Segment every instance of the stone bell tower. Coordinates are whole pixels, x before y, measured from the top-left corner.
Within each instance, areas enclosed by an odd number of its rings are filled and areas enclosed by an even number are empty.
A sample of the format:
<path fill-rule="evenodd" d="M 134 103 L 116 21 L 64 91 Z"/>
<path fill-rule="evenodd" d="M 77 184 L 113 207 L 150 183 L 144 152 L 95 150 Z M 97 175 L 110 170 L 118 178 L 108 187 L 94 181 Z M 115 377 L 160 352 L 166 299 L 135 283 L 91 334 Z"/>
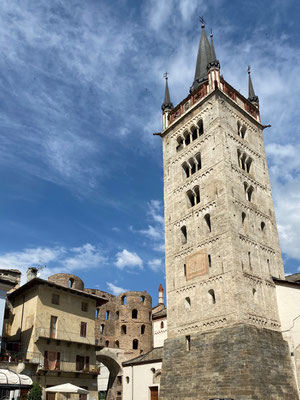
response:
<path fill-rule="evenodd" d="M 207 400 L 216 398 L 243 399 L 298 399 L 297 391 L 287 344 L 282 338 L 277 310 L 275 288 L 272 277 L 284 279 L 284 273 L 274 211 L 263 139 L 263 126 L 260 119 L 258 97 L 255 95 L 249 70 L 249 96 L 245 98 L 220 76 L 220 65 L 215 52 L 212 35 L 210 43 L 202 26 L 194 80 L 188 96 L 174 108 L 171 101 L 167 79 L 163 106 L 163 130 L 161 134 L 163 145 L 167 300 L 168 310 L 168 338 L 165 342 L 160 394 L 160 400 L 187 399 Z"/>

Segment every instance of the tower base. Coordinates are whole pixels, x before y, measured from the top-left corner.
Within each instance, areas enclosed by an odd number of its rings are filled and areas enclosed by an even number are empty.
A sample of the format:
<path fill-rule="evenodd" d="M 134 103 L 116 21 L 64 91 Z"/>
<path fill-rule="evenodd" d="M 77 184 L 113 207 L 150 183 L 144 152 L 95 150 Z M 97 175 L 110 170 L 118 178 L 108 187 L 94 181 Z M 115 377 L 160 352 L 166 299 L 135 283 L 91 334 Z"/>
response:
<path fill-rule="evenodd" d="M 189 400 L 231 399 L 236 400 L 299 400 L 298 392 L 292 366 L 288 345 L 283 339 L 282 333 L 241 324 L 219 330 L 200 334 L 192 334 L 190 338 L 190 350 L 188 351 L 185 337 L 166 339 L 164 346 L 164 351 L 159 400 L 172 400 L 176 399 Z"/>

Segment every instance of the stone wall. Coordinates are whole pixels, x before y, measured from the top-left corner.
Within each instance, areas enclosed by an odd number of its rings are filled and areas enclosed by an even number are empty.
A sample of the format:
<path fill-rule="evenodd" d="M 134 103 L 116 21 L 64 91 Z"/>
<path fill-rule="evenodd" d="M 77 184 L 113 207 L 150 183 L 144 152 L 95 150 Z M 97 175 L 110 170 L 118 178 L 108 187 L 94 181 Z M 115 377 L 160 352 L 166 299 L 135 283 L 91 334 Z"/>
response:
<path fill-rule="evenodd" d="M 79 277 L 75 275 L 62 273 L 58 273 L 48 277 L 48 281 L 53 282 L 62 286 L 69 287 L 73 289 L 82 290 L 84 290 L 84 283 Z"/>
<path fill-rule="evenodd" d="M 196 399 L 201 400 L 207 400 L 217 398 L 226 398 L 236 400 L 299 400 L 291 365 L 291 361 L 287 343 L 283 339 L 281 333 L 245 325 L 236 325 L 215 331 L 190 336 L 190 350 L 187 349 L 187 340 L 185 336 L 165 340 L 160 393 L 159 400 L 173 400 L 177 398 L 184 400 Z"/>

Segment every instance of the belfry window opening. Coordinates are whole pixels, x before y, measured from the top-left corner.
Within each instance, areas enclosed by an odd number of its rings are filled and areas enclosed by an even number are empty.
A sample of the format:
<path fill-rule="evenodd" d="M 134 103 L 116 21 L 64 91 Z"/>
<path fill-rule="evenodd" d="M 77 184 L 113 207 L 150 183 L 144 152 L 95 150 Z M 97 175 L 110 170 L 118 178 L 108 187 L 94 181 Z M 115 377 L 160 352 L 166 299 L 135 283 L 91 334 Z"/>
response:
<path fill-rule="evenodd" d="M 180 229 L 181 233 L 181 241 L 183 245 L 187 243 L 187 230 L 186 226 L 182 226 Z"/>

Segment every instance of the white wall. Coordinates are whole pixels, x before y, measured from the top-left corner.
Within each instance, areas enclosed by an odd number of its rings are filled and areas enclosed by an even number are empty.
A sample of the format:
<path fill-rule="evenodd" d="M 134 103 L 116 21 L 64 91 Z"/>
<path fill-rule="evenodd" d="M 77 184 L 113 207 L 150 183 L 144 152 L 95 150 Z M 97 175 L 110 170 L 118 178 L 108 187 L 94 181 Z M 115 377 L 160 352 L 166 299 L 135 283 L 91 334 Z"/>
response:
<path fill-rule="evenodd" d="M 161 318 L 163 319 L 155 320 L 153 322 L 153 344 L 154 348 L 158 347 L 162 347 L 164 344 L 165 339 L 167 339 L 167 318 Z M 163 322 L 164 326 L 165 327 L 161 328 L 161 322 Z"/>
<path fill-rule="evenodd" d="M 151 370 L 153 367 L 156 371 L 161 369 L 161 362 L 157 362 L 155 363 L 150 363 L 141 365 L 131 366 L 124 367 L 123 376 L 123 400 L 150 400 L 150 387 L 157 386 L 159 387 L 159 384 L 153 382 L 154 374 Z M 129 377 L 129 383 L 128 380 Z"/>
<path fill-rule="evenodd" d="M 107 391 L 107 387 L 109 378 L 109 371 L 107 367 L 101 363 L 100 366 L 100 373 L 99 373 L 97 381 L 98 385 L 98 391 Z"/>

